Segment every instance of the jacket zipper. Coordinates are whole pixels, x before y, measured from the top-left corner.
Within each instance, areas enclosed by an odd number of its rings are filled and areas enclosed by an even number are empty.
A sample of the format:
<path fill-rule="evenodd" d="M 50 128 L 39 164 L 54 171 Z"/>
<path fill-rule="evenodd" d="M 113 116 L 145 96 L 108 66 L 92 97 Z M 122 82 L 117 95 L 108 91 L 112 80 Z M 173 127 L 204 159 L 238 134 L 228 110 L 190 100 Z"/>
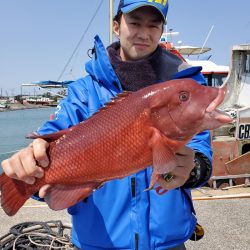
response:
<path fill-rule="evenodd" d="M 138 250 L 139 248 L 139 234 L 137 233 L 135 233 L 135 250 Z"/>
<path fill-rule="evenodd" d="M 132 177 L 131 180 L 131 192 L 133 199 L 136 195 L 136 181 L 135 177 Z"/>
<path fill-rule="evenodd" d="M 137 178 L 133 177 L 131 179 L 131 192 L 132 198 L 135 198 L 136 196 L 136 179 Z M 139 248 L 139 234 L 137 233 L 134 234 L 134 238 L 135 244 L 134 242 L 135 246 L 135 250 L 138 250 Z"/>

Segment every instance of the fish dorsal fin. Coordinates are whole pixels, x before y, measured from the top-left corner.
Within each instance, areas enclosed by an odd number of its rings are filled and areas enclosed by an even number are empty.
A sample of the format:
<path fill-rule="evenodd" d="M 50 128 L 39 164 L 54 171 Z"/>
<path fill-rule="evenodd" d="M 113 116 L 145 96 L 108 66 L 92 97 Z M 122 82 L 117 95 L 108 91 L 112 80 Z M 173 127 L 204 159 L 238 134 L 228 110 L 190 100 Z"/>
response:
<path fill-rule="evenodd" d="M 122 101 L 132 94 L 134 92 L 129 91 L 125 91 L 118 94 L 118 95 L 110 99 L 110 101 L 104 104 L 105 105 L 92 115 L 92 117 L 99 113 L 104 111 L 108 109 L 113 106 Z"/>
<path fill-rule="evenodd" d="M 116 97 L 112 98 L 114 99 L 125 98 L 132 94 L 134 92 L 130 91 L 124 91 L 119 93 L 118 93 Z"/>
<path fill-rule="evenodd" d="M 65 129 L 60 131 L 45 135 L 40 135 L 35 132 L 29 134 L 25 136 L 28 139 L 35 139 L 40 138 L 45 140 L 49 142 L 54 141 L 65 135 L 74 128 L 67 128 L 69 129 Z"/>
<path fill-rule="evenodd" d="M 132 91 L 123 91 L 125 92 L 118 93 L 117 96 L 113 97 L 114 98 L 110 98 L 112 99 L 104 105 L 107 106 L 111 104 L 112 105 L 117 103 L 125 99 L 133 93 Z"/>

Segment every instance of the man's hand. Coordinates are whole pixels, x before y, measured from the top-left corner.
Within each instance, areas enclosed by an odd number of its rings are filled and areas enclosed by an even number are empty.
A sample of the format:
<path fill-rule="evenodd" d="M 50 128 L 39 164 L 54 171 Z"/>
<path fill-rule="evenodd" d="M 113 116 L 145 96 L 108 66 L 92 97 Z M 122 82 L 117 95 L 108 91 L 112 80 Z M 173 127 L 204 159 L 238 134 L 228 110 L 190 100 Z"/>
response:
<path fill-rule="evenodd" d="M 42 178 L 44 174 L 43 168 L 47 167 L 49 164 L 49 160 L 46 151 L 49 145 L 45 140 L 41 139 L 35 139 L 29 146 L 21 150 L 9 158 L 5 160 L 1 163 L 3 170 L 8 177 L 16 179 L 23 181 L 28 184 L 34 184 L 37 177 L 38 178 Z"/>
<path fill-rule="evenodd" d="M 194 167 L 194 160 L 195 152 L 190 148 L 185 146 L 176 153 L 176 156 L 177 166 L 172 172 L 171 170 L 171 174 L 173 174 L 173 178 L 170 180 L 168 182 L 162 179 L 159 179 L 158 184 L 163 188 L 168 190 L 180 187 L 181 186 L 189 179 L 190 175 L 191 172 Z"/>

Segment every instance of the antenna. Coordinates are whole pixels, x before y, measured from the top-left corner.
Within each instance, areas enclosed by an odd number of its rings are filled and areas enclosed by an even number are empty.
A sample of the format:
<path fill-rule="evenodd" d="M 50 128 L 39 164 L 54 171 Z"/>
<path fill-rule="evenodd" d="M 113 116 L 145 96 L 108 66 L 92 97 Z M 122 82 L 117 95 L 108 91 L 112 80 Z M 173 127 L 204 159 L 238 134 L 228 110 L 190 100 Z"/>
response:
<path fill-rule="evenodd" d="M 214 27 L 214 26 L 213 24 L 204 42 L 199 54 L 198 53 L 198 58 L 199 60 L 199 56 L 203 50 L 203 48 L 204 48 L 211 33 Z"/>
<path fill-rule="evenodd" d="M 169 29 L 169 32 L 166 32 L 166 29 L 163 33 L 161 39 L 161 41 L 165 41 L 167 42 L 168 40 L 168 36 L 170 39 L 170 43 L 173 43 L 173 36 L 178 36 L 179 34 L 179 32 L 176 32 L 172 30 L 174 29 Z"/>
<path fill-rule="evenodd" d="M 109 30 L 110 28 L 109 32 L 110 30 L 109 35 L 109 43 L 111 44 L 113 41 L 113 3 L 114 5 L 113 0 L 110 0 L 109 3 L 109 23 L 110 27 Z"/>

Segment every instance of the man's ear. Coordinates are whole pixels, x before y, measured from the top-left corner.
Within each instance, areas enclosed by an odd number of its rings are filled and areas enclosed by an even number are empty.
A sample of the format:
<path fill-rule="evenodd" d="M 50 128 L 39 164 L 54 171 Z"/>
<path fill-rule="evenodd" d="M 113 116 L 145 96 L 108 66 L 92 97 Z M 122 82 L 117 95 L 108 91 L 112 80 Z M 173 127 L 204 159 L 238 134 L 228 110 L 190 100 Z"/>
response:
<path fill-rule="evenodd" d="M 119 38 L 120 34 L 120 25 L 117 21 L 113 21 L 113 31 L 117 38 Z"/>

